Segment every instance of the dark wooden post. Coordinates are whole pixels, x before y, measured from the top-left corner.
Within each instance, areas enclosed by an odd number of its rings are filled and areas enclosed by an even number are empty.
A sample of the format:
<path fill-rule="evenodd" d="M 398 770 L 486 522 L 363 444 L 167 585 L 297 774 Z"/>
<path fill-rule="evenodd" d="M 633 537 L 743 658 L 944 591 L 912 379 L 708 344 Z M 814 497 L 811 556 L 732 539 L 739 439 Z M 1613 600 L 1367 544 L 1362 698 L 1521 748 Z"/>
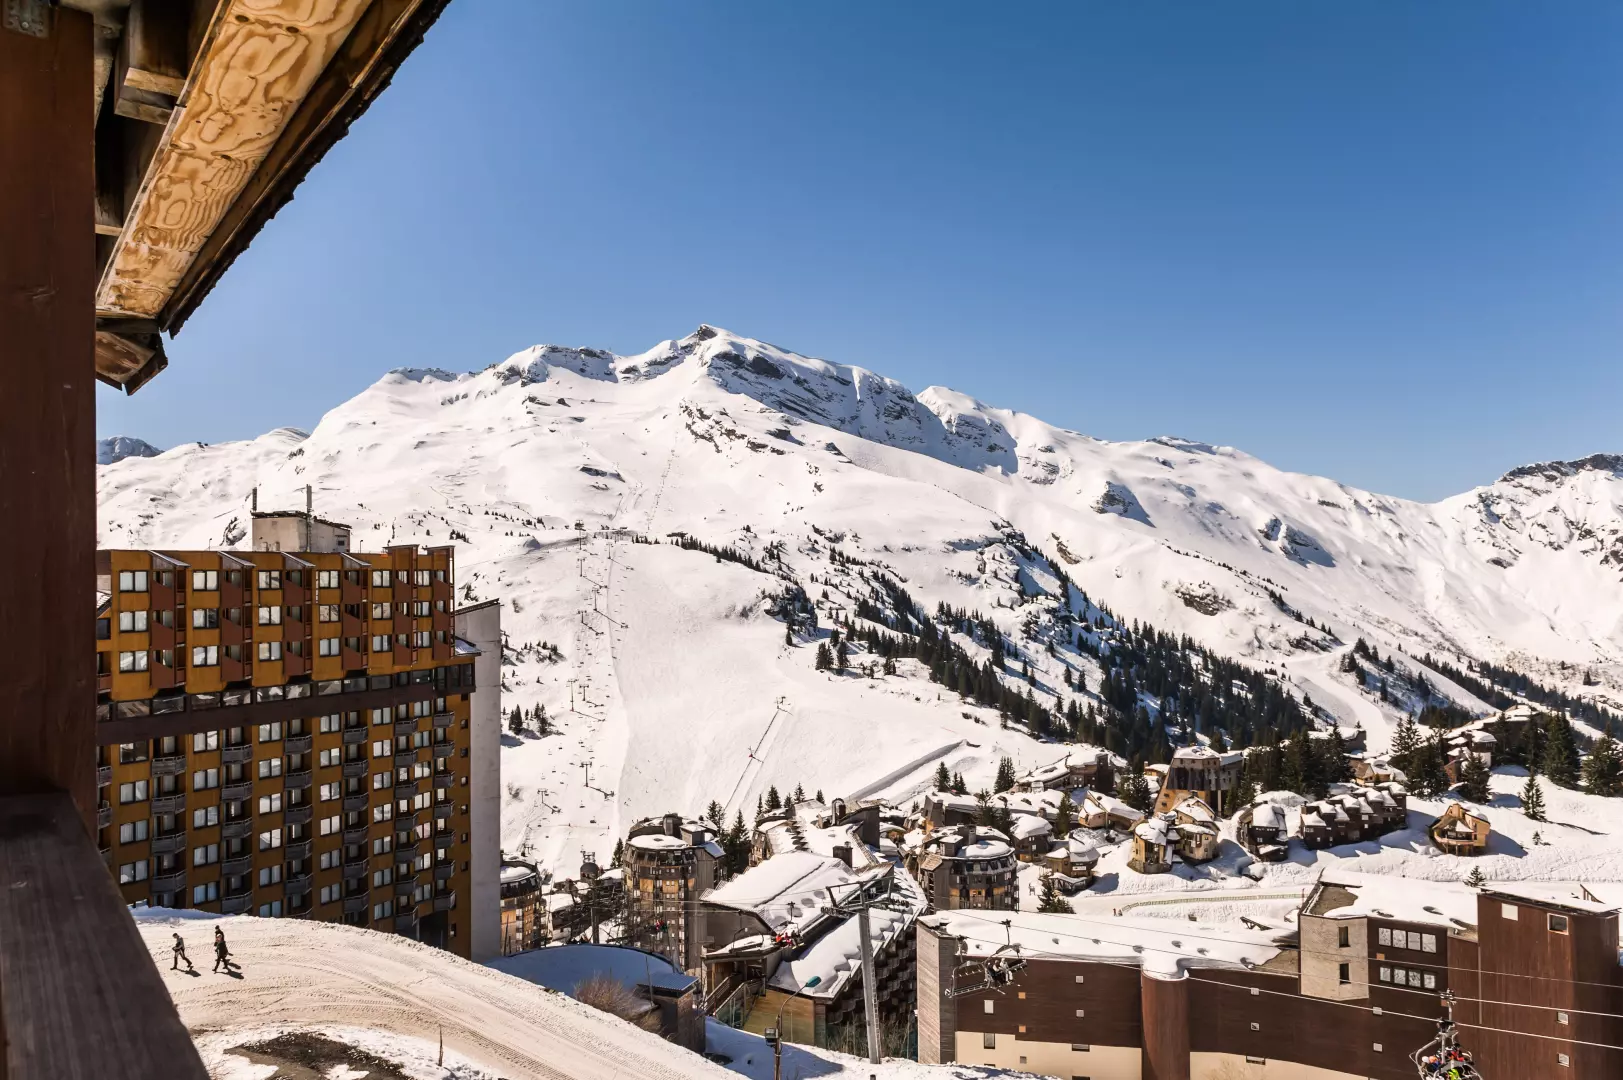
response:
<path fill-rule="evenodd" d="M 94 289 L 96 284 L 94 217 L 92 19 L 82 12 L 24 3 L 46 19 L 45 36 L 0 25 L 0 794 L 68 791 L 88 829 L 94 825 L 94 548 L 95 544 L 94 403 Z"/>
<path fill-rule="evenodd" d="M 1189 994 L 1190 978 L 1182 974 L 1176 978 L 1161 978 L 1144 971 L 1141 977 L 1142 1042 L 1141 1067 L 1143 1080 L 1190 1080 Z"/>

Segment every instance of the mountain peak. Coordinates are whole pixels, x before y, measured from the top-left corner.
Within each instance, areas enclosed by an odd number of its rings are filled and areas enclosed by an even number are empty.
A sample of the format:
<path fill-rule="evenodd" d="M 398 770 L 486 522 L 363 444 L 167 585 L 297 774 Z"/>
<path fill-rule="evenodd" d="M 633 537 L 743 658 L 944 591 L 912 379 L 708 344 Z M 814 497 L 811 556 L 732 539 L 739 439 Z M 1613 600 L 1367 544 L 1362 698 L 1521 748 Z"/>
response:
<path fill-rule="evenodd" d="M 1597 453 L 1581 459 L 1535 463 L 1512 469 L 1500 478 L 1500 482 L 1511 482 L 1522 479 L 1541 479 L 1552 483 L 1578 475 L 1584 472 L 1610 472 L 1614 478 L 1623 479 L 1623 454 Z"/>
<path fill-rule="evenodd" d="M 120 435 L 97 440 L 97 465 L 110 465 L 130 457 L 150 458 L 158 456 L 161 451 L 143 440 L 129 436 Z"/>

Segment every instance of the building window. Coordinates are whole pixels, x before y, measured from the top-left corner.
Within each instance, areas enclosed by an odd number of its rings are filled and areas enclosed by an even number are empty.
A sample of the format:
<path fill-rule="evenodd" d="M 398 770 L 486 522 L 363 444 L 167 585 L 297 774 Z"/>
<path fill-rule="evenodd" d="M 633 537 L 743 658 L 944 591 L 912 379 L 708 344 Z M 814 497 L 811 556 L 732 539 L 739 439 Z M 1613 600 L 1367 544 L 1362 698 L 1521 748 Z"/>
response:
<path fill-rule="evenodd" d="M 260 796 L 258 800 L 258 813 L 263 814 L 280 812 L 282 808 L 283 793 L 278 792 Z"/>
<path fill-rule="evenodd" d="M 282 618 L 282 609 L 278 606 L 260 606 L 257 610 L 257 621 L 259 626 L 280 625 Z"/>
<path fill-rule="evenodd" d="M 194 829 L 198 829 L 217 826 L 219 822 L 219 804 L 198 808 L 193 811 L 192 825 Z"/>
<path fill-rule="evenodd" d="M 204 667 L 219 666 L 219 647 L 214 645 L 194 646 L 192 650 L 192 667 Z"/>
<path fill-rule="evenodd" d="M 1563 1025 L 1568 1025 L 1570 1021 L 1568 1013 L 1564 1011 L 1557 1011 L 1557 1023 Z"/>
<path fill-rule="evenodd" d="M 373 840 L 372 847 L 372 855 L 386 854 L 392 850 L 392 837 L 385 836 Z"/>
<path fill-rule="evenodd" d="M 1379 1053 L 1383 1051 L 1383 1047 L 1382 1043 L 1376 1042 L 1372 1044 L 1372 1048 L 1373 1052 Z"/>
<path fill-rule="evenodd" d="M 392 757 L 394 751 L 392 742 L 385 740 L 373 741 L 372 748 L 372 756 L 376 758 Z"/>
<path fill-rule="evenodd" d="M 1392 946 L 1392 931 L 1388 928 L 1382 927 L 1377 929 L 1377 940 L 1379 945 L 1388 946 Z"/>
<path fill-rule="evenodd" d="M 387 821 L 392 819 L 394 809 L 392 803 L 385 803 L 372 808 L 372 820 L 375 822 Z"/>
<path fill-rule="evenodd" d="M 214 629 L 219 627 L 219 610 L 215 608 L 205 608 L 199 607 L 192 610 L 192 628 L 207 629 Z"/>
<path fill-rule="evenodd" d="M 119 576 L 119 591 L 124 592 L 148 592 L 148 571 L 120 571 Z"/>
<path fill-rule="evenodd" d="M 138 780 L 120 784 L 119 793 L 120 803 L 125 804 L 146 801 L 148 797 L 148 780 Z"/>
<path fill-rule="evenodd" d="M 277 849 L 282 847 L 282 832 L 280 828 L 259 832 L 258 837 L 259 850 L 263 851 Z"/>
<path fill-rule="evenodd" d="M 258 658 L 262 661 L 279 661 L 282 657 L 282 642 L 277 641 L 258 642 Z"/>
<path fill-rule="evenodd" d="M 1570 1067 L 1570 1060 L 1569 1055 L 1562 1053 L 1557 1053 L 1557 1064 L 1561 1067 Z"/>
<path fill-rule="evenodd" d="M 281 741 L 283 729 L 280 721 L 258 725 L 258 738 L 261 743 Z"/>
<path fill-rule="evenodd" d="M 388 587 L 390 583 L 389 571 L 385 570 L 379 570 L 373 569 L 371 577 L 371 583 L 373 587 Z"/>
<path fill-rule="evenodd" d="M 1248 1055 L 1246 1057 L 1246 1062 L 1250 1064 L 1266 1065 L 1267 1059 L 1263 1057 Z"/>
<path fill-rule="evenodd" d="M 340 784 L 336 782 L 320 785 L 318 791 L 318 801 L 333 801 L 338 799 L 341 793 Z"/>
<path fill-rule="evenodd" d="M 217 751 L 219 747 L 219 731 L 208 731 L 206 732 L 197 732 L 193 734 L 192 747 L 194 752 L 204 752 Z"/>
<path fill-rule="evenodd" d="M 1344 925 L 1338 928 L 1338 947 L 1342 948 L 1346 948 L 1350 947 L 1350 931 L 1348 927 Z"/>
<path fill-rule="evenodd" d="M 194 905 L 216 901 L 218 897 L 218 888 L 220 884 L 216 881 L 195 885 L 192 892 L 192 899 Z"/>
<path fill-rule="evenodd" d="M 131 863 L 120 865 L 119 870 L 119 878 L 120 884 L 128 884 L 148 880 L 148 860 L 138 860 Z"/>
<path fill-rule="evenodd" d="M 258 916 L 262 918 L 271 917 L 280 917 L 283 912 L 283 903 L 280 899 L 266 904 L 260 905 L 258 911 Z"/>
<path fill-rule="evenodd" d="M 1547 917 L 1547 923 L 1549 931 L 1561 934 L 1568 934 L 1569 930 L 1569 924 L 1568 917 L 1564 915 L 1549 913 Z"/>
<path fill-rule="evenodd" d="M 192 786 L 193 790 L 205 790 L 219 787 L 220 781 L 218 768 L 194 770 Z"/>
<path fill-rule="evenodd" d="M 1513 921 L 1518 920 L 1519 916 L 1518 908 L 1514 905 L 1506 903 L 1502 905 L 1501 910 L 1502 918 Z"/>
<path fill-rule="evenodd" d="M 983 1033 L 983 1048 L 991 1050 L 996 1048 L 996 1037 L 994 1033 Z"/>
<path fill-rule="evenodd" d="M 149 821 L 144 818 L 131 822 L 122 823 L 119 828 L 119 839 L 121 844 L 126 844 L 144 841 L 148 838 Z"/>
<path fill-rule="evenodd" d="M 373 887 L 382 887 L 391 884 L 393 880 L 393 868 L 385 868 L 373 872 L 372 883 Z"/>
<path fill-rule="evenodd" d="M 119 672 L 138 672 L 147 671 L 149 666 L 149 657 L 146 651 L 120 651 L 119 656 Z"/>
<path fill-rule="evenodd" d="M 994 1002 L 989 999 L 984 1001 L 983 1002 L 983 1010 L 985 1014 L 992 1014 L 994 1011 Z"/>
<path fill-rule="evenodd" d="M 1350 963 L 1340 963 L 1338 966 L 1338 981 L 1341 985 L 1350 983 Z"/>
<path fill-rule="evenodd" d="M 385 634 L 381 635 L 373 635 L 371 639 L 371 651 L 374 653 L 380 653 L 390 651 L 391 647 L 391 642 L 390 635 Z"/>
<path fill-rule="evenodd" d="M 1427 972 L 1423 974 L 1422 979 L 1423 988 L 1428 989 L 1436 989 L 1436 978 L 1434 973 Z"/>
<path fill-rule="evenodd" d="M 145 610 L 138 611 L 123 611 L 119 613 L 119 631 L 124 632 L 147 632 L 149 628 L 149 613 Z"/>
<path fill-rule="evenodd" d="M 277 570 L 259 570 L 257 574 L 257 584 L 259 589 L 281 589 L 281 572 Z"/>
<path fill-rule="evenodd" d="M 334 589 L 339 588 L 339 572 L 336 570 L 318 570 L 317 575 L 317 584 L 318 588 L 327 589 Z"/>
<path fill-rule="evenodd" d="M 330 885 L 328 886 L 322 886 L 319 891 L 319 903 L 324 904 L 335 902 L 341 897 L 341 888 L 337 885 Z"/>
<path fill-rule="evenodd" d="M 199 846 L 193 849 L 193 867 L 199 867 L 216 863 L 219 859 L 219 844 L 209 844 Z"/>
<path fill-rule="evenodd" d="M 340 610 L 338 605 L 330 604 L 323 604 L 318 606 L 318 621 L 321 623 L 338 623 L 340 620 Z"/>
<path fill-rule="evenodd" d="M 1069 1045 L 1073 1052 L 1091 1052 L 1091 1044 L 1086 1044 L 1073 1043 Z"/>
<path fill-rule="evenodd" d="M 192 590 L 197 591 L 217 591 L 219 587 L 218 570 L 192 570 Z"/>
<path fill-rule="evenodd" d="M 258 883 L 261 888 L 280 883 L 283 869 L 279 863 L 268 867 L 260 868 L 258 875 Z"/>

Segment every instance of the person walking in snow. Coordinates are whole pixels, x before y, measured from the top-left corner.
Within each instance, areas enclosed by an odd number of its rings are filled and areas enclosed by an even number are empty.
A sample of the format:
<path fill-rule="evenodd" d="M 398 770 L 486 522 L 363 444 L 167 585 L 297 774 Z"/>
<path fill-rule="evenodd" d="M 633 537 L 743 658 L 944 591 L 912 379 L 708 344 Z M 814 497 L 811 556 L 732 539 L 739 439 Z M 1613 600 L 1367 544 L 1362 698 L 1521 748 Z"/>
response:
<path fill-rule="evenodd" d="M 227 946 L 223 930 L 217 926 L 214 931 L 214 943 L 216 958 L 213 970 L 217 973 L 223 964 L 229 974 L 233 965 L 228 958 L 231 954 Z"/>
<path fill-rule="evenodd" d="M 184 961 L 187 965 L 189 972 L 196 970 L 186 953 L 182 937 L 177 931 L 173 935 L 172 958 L 172 970 L 177 970 L 180 962 Z"/>

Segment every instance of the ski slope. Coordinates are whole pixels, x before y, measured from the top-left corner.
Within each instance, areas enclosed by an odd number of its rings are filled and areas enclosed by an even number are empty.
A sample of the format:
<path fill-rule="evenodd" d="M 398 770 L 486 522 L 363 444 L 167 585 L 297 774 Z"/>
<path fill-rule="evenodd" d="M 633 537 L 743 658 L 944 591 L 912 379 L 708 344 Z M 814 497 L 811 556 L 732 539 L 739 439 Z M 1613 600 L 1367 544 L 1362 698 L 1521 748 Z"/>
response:
<path fill-rule="evenodd" d="M 1341 723 L 1363 727 L 1378 750 L 1397 716 L 1337 674 L 1339 652 L 1360 635 L 1383 651 L 1509 662 L 1550 684 L 1618 701 L 1623 675 L 1623 457 L 1535 465 L 1438 504 L 1413 503 L 1278 469 L 1240 451 L 1177 438 L 1107 443 L 934 386 L 917 394 L 867 369 L 798 355 L 713 326 L 633 356 L 540 345 L 476 373 L 398 370 L 326 414 L 312 433 L 283 428 L 246 442 L 183 446 L 99 468 L 102 546 L 189 547 L 243 544 L 254 490 L 263 509 L 303 508 L 306 483 L 322 516 L 353 523 L 358 547 L 458 541 L 459 600 L 501 598 L 508 644 L 504 703 L 547 708 L 556 734 L 507 740 L 503 845 L 572 873 L 584 849 L 604 857 L 632 819 L 670 809 L 694 814 L 713 800 L 747 814 L 767 788 L 910 798 L 942 760 L 979 787 L 1006 753 L 1024 770 L 1063 752 L 998 726 L 997 716 L 961 704 L 905 662 L 896 676 L 814 672 L 815 633 L 790 643 L 770 607 L 792 582 L 818 603 L 821 628 L 869 588 L 835 553 L 889 570 L 927 611 L 941 602 L 988 615 L 1030 654 L 1038 695 L 1050 705 L 1063 699 L 1062 668 L 1099 672 L 1072 651 L 1045 652 L 1060 589 L 1049 559 L 1095 602 L 1275 673 Z M 630 536 L 668 540 L 679 534 L 740 550 L 767 572 Z M 1285 613 L 1274 598 L 1337 635 L 1340 646 Z"/>

